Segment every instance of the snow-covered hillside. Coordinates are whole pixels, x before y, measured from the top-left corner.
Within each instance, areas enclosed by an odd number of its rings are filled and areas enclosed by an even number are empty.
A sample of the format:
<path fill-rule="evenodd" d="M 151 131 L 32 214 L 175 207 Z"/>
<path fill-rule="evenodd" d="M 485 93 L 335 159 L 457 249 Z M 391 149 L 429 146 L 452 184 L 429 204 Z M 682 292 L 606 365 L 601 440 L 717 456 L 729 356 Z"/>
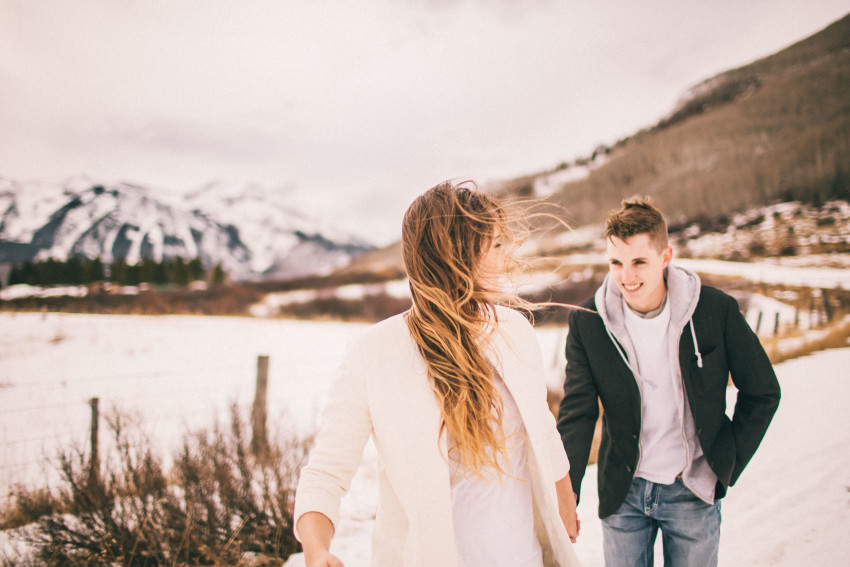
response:
<path fill-rule="evenodd" d="M 758 262 L 771 265 L 795 267 L 826 267 L 840 269 L 850 268 L 850 202 L 838 200 L 816 206 L 794 201 L 754 208 L 738 214 L 711 219 L 670 221 L 670 240 L 676 258 L 721 260 L 739 263 Z M 533 233 L 517 252 L 519 256 L 556 258 L 565 265 L 606 264 L 605 252 L 604 225 L 600 223 Z M 362 255 L 353 265 L 361 272 L 377 272 L 391 268 L 399 272 L 403 269 L 400 252 L 397 247 L 392 255 L 383 251 Z M 573 175 L 582 176 L 591 165 L 575 166 L 535 177 L 531 194 L 544 195 L 563 178 Z M 495 184 L 488 189 L 496 191 L 502 186 Z M 592 163 L 604 162 L 604 155 Z"/>
<path fill-rule="evenodd" d="M 107 263 L 116 258 L 125 258 L 131 265 L 148 256 L 160 261 L 165 257 L 201 258 L 208 267 L 219 263 L 236 279 L 261 277 L 285 277 L 327 273 L 347 264 L 353 257 L 371 248 L 368 244 L 335 230 L 288 207 L 285 194 L 257 186 L 231 187 L 213 184 L 185 197 L 171 195 L 165 190 L 124 183 L 100 184 L 80 176 L 62 184 L 24 183 L 0 178 L 0 262 L 53 258 L 63 260 L 73 255 L 99 257 Z"/>

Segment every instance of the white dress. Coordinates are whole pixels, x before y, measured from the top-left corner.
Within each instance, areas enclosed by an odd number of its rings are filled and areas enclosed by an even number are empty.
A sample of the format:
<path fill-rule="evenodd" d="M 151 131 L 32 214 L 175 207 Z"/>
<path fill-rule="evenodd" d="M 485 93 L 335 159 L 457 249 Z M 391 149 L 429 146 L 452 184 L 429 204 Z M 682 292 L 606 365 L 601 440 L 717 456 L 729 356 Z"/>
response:
<path fill-rule="evenodd" d="M 527 435 L 515 402 L 500 377 L 495 381 L 503 401 L 503 424 L 507 445 L 507 464 L 500 456 L 499 465 L 511 476 L 497 475 L 495 470 L 487 471 L 485 480 L 474 475 L 465 475 L 456 462 L 452 461 L 451 486 L 453 525 L 459 565 L 463 567 L 541 567 L 543 563 L 541 547 L 534 528 L 534 512 L 529 470 L 527 464 Z"/>

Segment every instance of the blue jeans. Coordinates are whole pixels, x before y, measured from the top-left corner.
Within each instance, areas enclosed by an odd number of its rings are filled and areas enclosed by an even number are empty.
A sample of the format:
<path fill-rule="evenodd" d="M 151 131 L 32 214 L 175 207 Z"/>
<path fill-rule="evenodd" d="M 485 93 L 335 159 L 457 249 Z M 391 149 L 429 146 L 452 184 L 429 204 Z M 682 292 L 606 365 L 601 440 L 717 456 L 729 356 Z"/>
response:
<path fill-rule="evenodd" d="M 720 501 L 716 500 L 713 505 L 703 502 L 685 487 L 680 478 L 670 485 L 657 484 L 641 478 L 635 478 L 623 503 L 614 514 L 602 520 L 605 567 L 652 567 L 654 560 L 654 548 L 657 532 L 661 530 L 665 567 L 713 567 L 717 566 L 720 529 Z"/>

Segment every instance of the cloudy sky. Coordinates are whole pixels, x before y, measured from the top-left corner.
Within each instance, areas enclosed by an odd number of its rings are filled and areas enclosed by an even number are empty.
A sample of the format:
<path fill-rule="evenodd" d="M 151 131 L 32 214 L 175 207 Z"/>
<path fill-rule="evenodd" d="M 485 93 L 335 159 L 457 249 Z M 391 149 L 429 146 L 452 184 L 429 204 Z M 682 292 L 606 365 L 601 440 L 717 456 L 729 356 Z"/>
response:
<path fill-rule="evenodd" d="M 416 195 L 445 178 L 468 177 L 484 180 L 532 173 L 590 153 L 598 143 L 612 143 L 667 114 L 686 89 L 715 74 L 774 52 L 819 30 L 849 12 L 846 0 L 681 0 L 588 2 L 547 0 L 0 0 L 0 177 L 57 182 L 82 174 L 99 182 L 128 181 L 184 193 L 214 181 L 233 186 L 256 183 L 291 195 L 293 206 L 381 244 L 398 237 L 401 214 Z"/>

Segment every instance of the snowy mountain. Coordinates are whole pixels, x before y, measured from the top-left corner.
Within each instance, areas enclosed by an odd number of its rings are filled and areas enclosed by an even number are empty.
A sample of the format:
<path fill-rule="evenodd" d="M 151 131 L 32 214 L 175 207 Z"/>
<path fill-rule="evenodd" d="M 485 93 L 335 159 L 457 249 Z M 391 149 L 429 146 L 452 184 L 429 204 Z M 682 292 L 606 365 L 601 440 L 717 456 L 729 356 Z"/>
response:
<path fill-rule="evenodd" d="M 211 185 L 185 197 L 172 195 L 162 190 L 125 183 L 100 184 L 80 176 L 62 184 L 24 183 L 0 178 L 0 262 L 17 262 L 50 258 L 63 259 L 76 255 L 99 257 L 107 263 L 116 258 L 125 258 L 130 265 L 148 256 L 160 261 L 165 257 L 201 258 L 207 267 L 219 263 L 235 279 L 255 279 L 263 277 L 289 277 L 326 273 L 345 265 L 356 255 L 373 248 L 368 244 L 333 230 L 288 207 L 285 195 L 256 186 L 240 188 Z"/>

